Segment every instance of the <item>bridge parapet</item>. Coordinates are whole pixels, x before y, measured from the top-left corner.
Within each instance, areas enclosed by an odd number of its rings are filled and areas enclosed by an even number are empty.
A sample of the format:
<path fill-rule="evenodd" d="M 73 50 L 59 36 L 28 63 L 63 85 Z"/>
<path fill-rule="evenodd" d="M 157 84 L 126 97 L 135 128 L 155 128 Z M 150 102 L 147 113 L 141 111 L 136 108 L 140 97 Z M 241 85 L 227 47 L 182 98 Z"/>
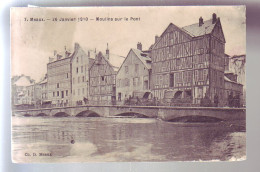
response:
<path fill-rule="evenodd" d="M 165 120 L 170 120 L 178 117 L 187 116 L 201 116 L 214 117 L 219 118 L 225 120 L 233 120 L 238 119 L 245 120 L 246 116 L 245 114 L 246 110 L 245 108 L 234 108 L 198 107 L 178 107 L 156 106 L 143 106 L 115 105 L 117 106 L 109 105 L 83 105 L 81 106 L 65 107 L 45 108 L 41 109 L 37 109 L 17 110 L 13 111 L 13 114 L 22 116 L 28 114 L 26 115 L 36 116 L 40 114 L 45 114 L 49 116 L 54 116 L 58 113 L 63 113 L 67 114 L 71 116 L 76 116 L 80 114 L 86 114 L 87 117 L 90 114 L 97 114 L 97 116 L 108 117 L 117 116 L 121 114 L 130 113 L 135 113 L 139 114 L 144 115 L 151 118 L 159 118 Z"/>

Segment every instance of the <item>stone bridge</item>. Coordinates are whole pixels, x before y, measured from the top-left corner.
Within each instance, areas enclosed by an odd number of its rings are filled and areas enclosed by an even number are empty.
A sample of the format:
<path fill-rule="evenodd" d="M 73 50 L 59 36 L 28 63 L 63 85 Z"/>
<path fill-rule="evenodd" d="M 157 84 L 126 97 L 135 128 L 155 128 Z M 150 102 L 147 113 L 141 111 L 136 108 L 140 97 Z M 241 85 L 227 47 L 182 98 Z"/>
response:
<path fill-rule="evenodd" d="M 142 117 L 157 118 L 168 121 L 170 120 L 179 119 L 185 117 L 201 117 L 214 118 L 222 120 L 246 120 L 246 108 L 231 108 L 209 107 L 177 107 L 155 106 L 122 106 L 102 105 L 104 106 L 98 105 L 81 105 L 83 106 L 65 107 L 60 107 L 48 108 L 36 109 L 18 110 L 14 110 L 13 113 L 14 116 L 44 116 L 63 117 L 67 116 L 88 117 L 110 117 L 123 116 Z"/>

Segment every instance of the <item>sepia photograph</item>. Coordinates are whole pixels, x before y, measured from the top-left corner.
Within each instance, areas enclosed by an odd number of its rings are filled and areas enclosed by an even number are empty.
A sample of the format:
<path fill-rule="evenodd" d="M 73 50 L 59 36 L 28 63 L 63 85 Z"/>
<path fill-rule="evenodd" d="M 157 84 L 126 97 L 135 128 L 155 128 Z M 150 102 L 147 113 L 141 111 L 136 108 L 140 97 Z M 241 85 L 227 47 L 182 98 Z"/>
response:
<path fill-rule="evenodd" d="M 178 161 L 242 161 L 246 159 L 246 6 L 148 6 L 146 7 L 71 7 L 11 8 L 10 18 L 11 28 L 11 102 L 12 162 L 17 163 L 53 163 L 76 162 L 155 162 Z"/>

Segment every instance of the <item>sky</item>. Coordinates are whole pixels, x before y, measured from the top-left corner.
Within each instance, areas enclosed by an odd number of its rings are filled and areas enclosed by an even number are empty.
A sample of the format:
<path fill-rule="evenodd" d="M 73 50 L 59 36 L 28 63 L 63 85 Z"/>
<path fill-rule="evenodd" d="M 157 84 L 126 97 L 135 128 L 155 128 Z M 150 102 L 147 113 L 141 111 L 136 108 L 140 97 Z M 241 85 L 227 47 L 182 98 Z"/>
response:
<path fill-rule="evenodd" d="M 235 55 L 246 54 L 246 19 L 244 6 L 179 6 L 177 7 L 91 7 L 57 8 L 11 8 L 11 76 L 25 74 L 38 81 L 42 78 L 47 71 L 47 65 L 49 57 L 53 56 L 55 50 L 62 52 L 65 48 L 73 51 L 75 42 L 79 43 L 82 47 L 104 51 L 108 45 L 110 52 L 117 55 L 126 56 L 131 48 L 136 48 L 137 43 L 141 41 L 143 49 L 147 49 L 155 42 L 155 35 L 161 35 L 170 23 L 174 24 L 181 27 L 195 23 L 198 23 L 200 16 L 205 20 L 211 19 L 214 12 L 220 19 L 226 41 L 226 46 L 225 48 L 226 54 Z M 121 21 L 96 21 L 96 17 L 105 18 L 122 18 Z M 60 19 L 63 18 L 76 18 L 76 21 L 52 21 L 54 18 Z M 46 21 L 30 21 L 31 17 L 36 18 L 42 18 Z M 89 20 L 77 22 L 80 17 Z M 133 21 L 130 17 L 140 19 Z M 124 20 L 128 17 L 128 21 Z"/>

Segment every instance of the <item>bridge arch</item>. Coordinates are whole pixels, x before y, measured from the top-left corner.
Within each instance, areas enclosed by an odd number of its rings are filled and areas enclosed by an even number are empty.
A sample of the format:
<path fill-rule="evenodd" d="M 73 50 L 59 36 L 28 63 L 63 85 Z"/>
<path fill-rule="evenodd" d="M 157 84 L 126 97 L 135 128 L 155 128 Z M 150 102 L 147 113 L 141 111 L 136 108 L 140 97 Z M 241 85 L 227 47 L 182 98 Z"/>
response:
<path fill-rule="evenodd" d="M 69 115 L 65 112 L 58 112 L 56 113 L 52 116 L 57 117 L 67 117 L 71 115 Z"/>
<path fill-rule="evenodd" d="M 124 112 L 116 115 L 114 116 L 121 117 L 127 117 L 142 118 L 148 118 L 150 117 L 141 113 L 130 111 L 128 112 Z"/>
<path fill-rule="evenodd" d="M 76 117 L 101 117 L 101 115 L 100 115 L 94 111 L 90 110 L 86 110 L 84 111 L 83 111 L 77 114 Z"/>
<path fill-rule="evenodd" d="M 37 113 L 36 117 L 40 117 L 49 116 L 45 113 L 42 112 L 38 114 Z"/>
<path fill-rule="evenodd" d="M 34 115 L 27 113 L 26 113 L 22 115 L 25 117 L 30 117 Z"/>
<path fill-rule="evenodd" d="M 209 116 L 193 115 L 189 115 L 185 116 L 182 116 L 173 118 L 168 120 L 170 122 L 180 122 L 195 123 L 206 122 L 211 123 L 223 121 L 223 119 L 216 117 Z"/>

